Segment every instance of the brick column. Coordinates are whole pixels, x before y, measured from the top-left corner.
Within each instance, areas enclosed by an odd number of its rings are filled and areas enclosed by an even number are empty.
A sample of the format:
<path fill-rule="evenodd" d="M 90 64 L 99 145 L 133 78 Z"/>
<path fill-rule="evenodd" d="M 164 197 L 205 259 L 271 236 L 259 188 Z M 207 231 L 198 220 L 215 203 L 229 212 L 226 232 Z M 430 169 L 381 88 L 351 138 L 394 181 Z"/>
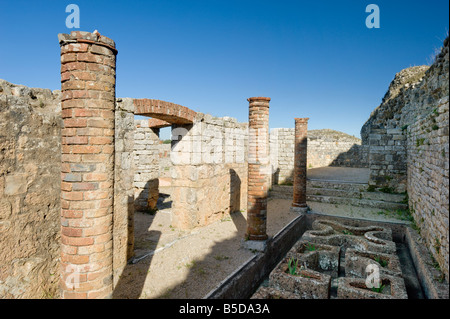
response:
<path fill-rule="evenodd" d="M 58 35 L 61 47 L 61 100 L 63 124 L 62 132 L 61 201 L 61 298 L 112 298 L 112 237 L 114 162 L 114 132 L 116 51 L 114 41 L 97 33 L 73 32 Z"/>
<path fill-rule="evenodd" d="M 309 118 L 295 118 L 295 140 L 294 177 L 293 198 L 292 209 L 295 211 L 305 212 L 307 210 L 306 197 L 307 173 L 307 125 Z"/>
<path fill-rule="evenodd" d="M 270 98 L 264 97 L 253 97 L 248 99 L 249 103 L 249 132 L 248 165 L 248 182 L 247 205 L 247 228 L 246 239 L 251 240 L 262 241 L 268 238 L 266 231 L 267 205 L 267 197 L 269 186 L 269 162 L 269 106 Z"/>

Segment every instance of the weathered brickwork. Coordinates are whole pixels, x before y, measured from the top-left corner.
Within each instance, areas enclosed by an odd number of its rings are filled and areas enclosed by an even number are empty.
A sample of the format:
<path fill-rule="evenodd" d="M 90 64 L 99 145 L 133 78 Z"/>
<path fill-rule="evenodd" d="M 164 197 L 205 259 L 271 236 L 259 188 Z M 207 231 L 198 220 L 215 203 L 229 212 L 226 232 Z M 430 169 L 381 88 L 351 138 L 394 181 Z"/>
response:
<path fill-rule="evenodd" d="M 293 200 L 292 207 L 296 207 L 301 208 L 307 207 L 306 200 L 307 171 L 307 128 L 308 118 L 295 118 L 295 152 L 294 175 Z"/>
<path fill-rule="evenodd" d="M 320 130 L 309 130 L 307 136 L 308 149 L 307 152 L 307 168 L 312 168 L 328 166 L 349 167 L 363 168 L 368 167 L 368 146 L 361 144 L 361 140 L 357 138 L 344 133 L 328 129 Z M 293 184 L 295 132 L 295 128 L 275 128 L 270 131 L 270 154 L 273 173 L 272 184 Z"/>
<path fill-rule="evenodd" d="M 61 146 L 62 154 L 61 179 L 61 293 L 63 298 L 107 298 L 112 296 L 112 263 L 113 259 L 112 246 L 114 163 L 115 95 L 115 58 L 116 52 L 113 41 L 98 34 L 82 32 L 73 32 L 69 35 L 59 34 L 61 49 L 61 100 L 63 124 Z"/>
<path fill-rule="evenodd" d="M 60 249 L 60 184 L 61 150 L 60 136 L 61 132 L 60 92 L 26 87 L 21 85 L 15 85 L 0 79 L 0 284 L 0 299 L 9 298 L 59 298 L 59 282 L 58 278 Z"/>
<path fill-rule="evenodd" d="M 152 117 L 169 123 L 182 125 L 185 124 L 190 124 L 193 122 L 196 115 L 196 112 L 188 108 L 174 103 L 163 101 L 151 99 L 134 99 L 135 111 L 135 115 L 142 115 Z M 164 123 L 157 121 L 161 124 L 158 125 L 164 125 Z"/>
<path fill-rule="evenodd" d="M 270 98 L 262 97 L 254 97 L 248 99 L 249 103 L 249 126 L 248 159 L 248 177 L 247 200 L 247 226 L 246 237 L 250 240 L 266 240 L 268 237 L 266 232 L 267 224 L 267 197 L 269 188 L 270 174 L 269 133 L 269 106 Z"/>

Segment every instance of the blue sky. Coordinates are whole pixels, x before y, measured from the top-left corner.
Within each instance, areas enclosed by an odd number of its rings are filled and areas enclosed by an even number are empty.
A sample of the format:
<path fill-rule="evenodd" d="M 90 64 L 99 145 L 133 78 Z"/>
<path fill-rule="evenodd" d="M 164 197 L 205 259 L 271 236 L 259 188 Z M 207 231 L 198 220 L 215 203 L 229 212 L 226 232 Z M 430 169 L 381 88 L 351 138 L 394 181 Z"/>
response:
<path fill-rule="evenodd" d="M 243 122 L 248 122 L 248 96 L 267 96 L 272 98 L 270 112 L 270 127 L 294 127 L 294 117 L 309 117 L 309 129 L 331 128 L 359 137 L 360 128 L 379 104 L 395 74 L 406 67 L 428 64 L 434 51 L 441 46 L 448 31 L 448 18 L 449 4 L 447 0 L 418 1 L 355 0 L 351 1 L 260 1 L 233 0 L 85 1 L 44 1 L 0 0 L 0 78 L 16 84 L 60 90 L 60 71 L 58 33 L 68 33 L 73 30 L 96 31 L 115 40 L 118 51 L 116 97 L 152 98 L 174 102 L 198 111 L 216 116 L 232 116 Z M 368 29 L 365 24 L 366 16 L 365 7 L 372 3 L 380 7 L 380 29 Z M 80 29 L 66 29 L 66 6 L 73 3 L 80 7 Z"/>

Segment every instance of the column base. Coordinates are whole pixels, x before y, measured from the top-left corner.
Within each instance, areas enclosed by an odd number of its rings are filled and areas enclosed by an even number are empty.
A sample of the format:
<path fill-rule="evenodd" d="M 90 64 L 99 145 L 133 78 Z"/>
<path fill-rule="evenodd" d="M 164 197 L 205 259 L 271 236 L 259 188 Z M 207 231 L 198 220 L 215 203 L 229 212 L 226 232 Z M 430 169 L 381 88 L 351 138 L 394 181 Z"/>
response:
<path fill-rule="evenodd" d="M 262 252 L 266 250 L 267 246 L 267 240 L 242 240 L 241 242 L 241 246 L 246 249 L 253 251 L 255 251 Z"/>
<path fill-rule="evenodd" d="M 290 207 L 290 211 L 293 212 L 302 214 L 303 213 L 307 213 L 309 211 L 309 207 L 307 205 L 303 207 L 292 206 Z"/>

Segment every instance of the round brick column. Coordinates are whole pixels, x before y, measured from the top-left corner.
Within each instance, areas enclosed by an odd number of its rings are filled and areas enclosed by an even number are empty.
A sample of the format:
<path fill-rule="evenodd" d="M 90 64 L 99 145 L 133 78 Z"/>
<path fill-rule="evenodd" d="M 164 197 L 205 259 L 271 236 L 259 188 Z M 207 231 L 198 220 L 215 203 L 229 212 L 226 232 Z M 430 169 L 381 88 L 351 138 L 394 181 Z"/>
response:
<path fill-rule="evenodd" d="M 61 298 L 112 298 L 112 236 L 114 165 L 114 131 L 116 51 L 114 41 L 97 33 L 73 32 L 58 35 L 61 47 L 61 100 L 63 124 L 62 132 L 61 201 Z"/>
<path fill-rule="evenodd" d="M 270 98 L 264 97 L 253 97 L 248 99 L 249 103 L 249 125 L 248 170 L 247 214 L 247 229 L 246 238 L 250 240 L 266 240 L 268 237 L 266 231 L 267 207 L 267 197 L 269 186 L 269 175 L 270 171 L 269 162 L 269 106 Z"/>
<path fill-rule="evenodd" d="M 309 118 L 295 118 L 295 142 L 294 175 L 293 198 L 292 208 L 296 208 L 303 209 L 303 210 L 307 208 L 306 197 L 307 175 L 307 125 Z"/>

